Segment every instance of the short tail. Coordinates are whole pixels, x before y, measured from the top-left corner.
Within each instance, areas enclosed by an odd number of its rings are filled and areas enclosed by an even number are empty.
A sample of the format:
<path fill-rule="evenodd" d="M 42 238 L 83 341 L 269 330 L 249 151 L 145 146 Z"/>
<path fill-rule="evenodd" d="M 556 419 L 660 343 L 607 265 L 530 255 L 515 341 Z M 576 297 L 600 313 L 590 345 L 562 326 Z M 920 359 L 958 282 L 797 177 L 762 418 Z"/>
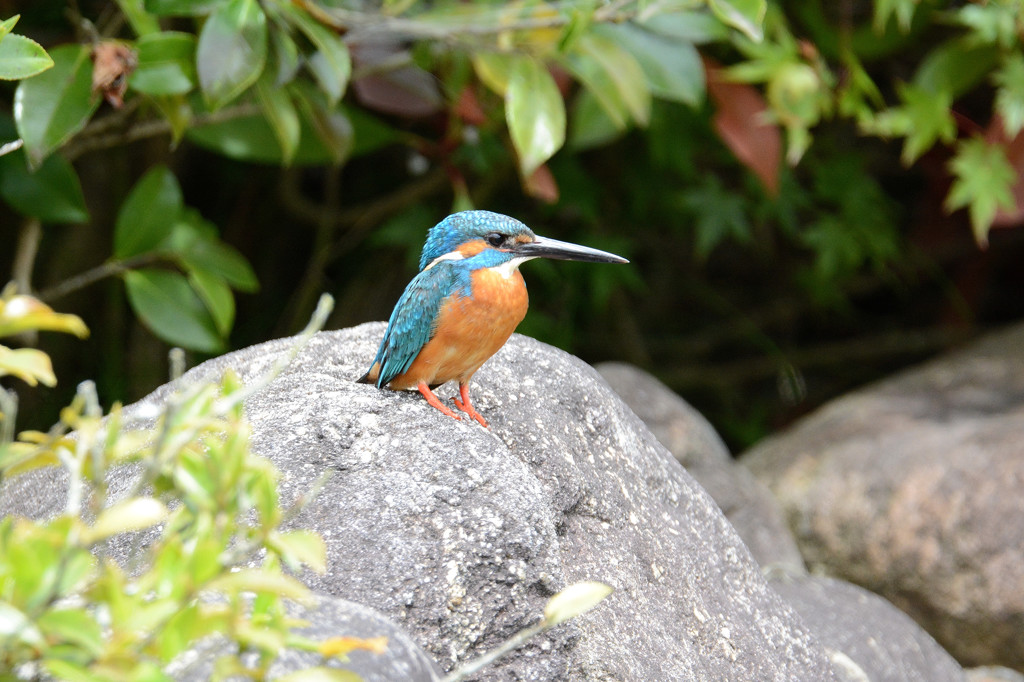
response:
<path fill-rule="evenodd" d="M 380 370 L 380 366 L 379 363 L 374 363 L 368 371 L 363 376 L 356 380 L 357 383 L 376 385 Z"/>

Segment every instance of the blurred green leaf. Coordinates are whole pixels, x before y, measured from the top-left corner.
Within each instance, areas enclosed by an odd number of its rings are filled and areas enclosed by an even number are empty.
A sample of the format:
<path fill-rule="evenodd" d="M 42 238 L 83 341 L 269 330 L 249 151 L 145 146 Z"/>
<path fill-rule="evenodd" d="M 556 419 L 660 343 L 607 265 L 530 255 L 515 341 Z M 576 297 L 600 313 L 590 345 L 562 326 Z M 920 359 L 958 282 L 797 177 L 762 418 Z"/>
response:
<path fill-rule="evenodd" d="M 1003 128 L 1009 138 L 1015 137 L 1024 127 L 1024 55 L 1018 52 L 1007 57 L 993 78 L 998 87 L 995 98 L 995 109 L 1001 117 Z"/>
<path fill-rule="evenodd" d="M 166 506 L 157 499 L 144 497 L 137 497 L 120 502 L 103 510 L 97 517 L 94 523 L 85 530 L 82 535 L 82 541 L 87 544 L 91 544 L 117 534 L 149 528 L 163 521 L 168 513 Z"/>
<path fill-rule="evenodd" d="M 144 36 L 137 41 L 138 65 L 130 77 L 129 86 L 136 91 L 151 95 L 172 95 L 189 93 L 195 86 L 196 82 L 195 66 L 196 38 L 191 34 L 169 31 Z"/>
<path fill-rule="evenodd" d="M 40 629 L 49 637 L 71 643 L 82 648 L 90 657 L 97 657 L 101 655 L 103 650 L 103 645 L 101 629 L 95 619 L 82 609 L 70 608 L 63 608 L 46 611 L 36 622 Z"/>
<path fill-rule="evenodd" d="M 144 7 L 147 12 L 162 16 L 190 16 L 207 14 L 226 5 L 231 0 L 144 0 Z"/>
<path fill-rule="evenodd" d="M 696 106 L 703 101 L 705 93 L 704 67 L 698 52 L 692 43 L 679 39 L 669 39 L 631 23 L 624 23 L 599 27 L 599 32 L 609 37 L 632 54 L 640 65 L 646 77 L 649 91 L 656 97 L 672 101 L 676 101 Z"/>
<path fill-rule="evenodd" d="M 282 574 L 276 574 L 253 569 L 243 568 L 243 569 L 224 575 L 209 583 L 209 589 L 224 592 L 249 592 L 274 594 L 298 601 L 306 601 L 310 595 L 309 589 L 295 578 Z"/>
<path fill-rule="evenodd" d="M 509 132 L 518 154 L 521 175 L 527 177 L 552 156 L 564 144 L 566 121 L 564 102 L 556 84 L 544 64 L 535 58 L 523 56 L 516 56 L 510 69 L 505 108 Z"/>
<path fill-rule="evenodd" d="M 916 88 L 933 93 L 943 93 L 956 99 L 961 96 L 981 82 L 990 74 L 997 64 L 999 53 L 992 45 L 973 46 L 962 40 L 951 40 L 931 50 L 921 63 L 914 75 L 913 84 Z"/>
<path fill-rule="evenodd" d="M 45 647 L 45 641 L 42 634 L 33 622 L 20 610 L 6 601 L 0 601 L 0 637 L 13 639 L 34 647 Z"/>
<path fill-rule="evenodd" d="M 81 338 L 87 338 L 89 331 L 83 321 L 76 315 L 56 313 L 53 309 L 35 297 L 21 294 L 15 294 L 5 298 L 0 298 L 0 336 L 7 336 L 28 331 L 55 331 L 73 334 Z"/>
<path fill-rule="evenodd" d="M 955 178 L 946 200 L 946 209 L 951 211 L 967 207 L 976 241 L 983 246 L 987 244 L 987 236 L 998 209 L 1011 210 L 1015 208 L 1012 188 L 1017 179 L 1017 174 L 1007 158 L 1003 148 L 978 138 L 972 138 L 959 143 L 954 157 L 949 163 L 949 168 Z"/>
<path fill-rule="evenodd" d="M 155 334 L 168 343 L 207 353 L 223 352 L 224 344 L 215 324 L 205 305 L 196 294 L 184 276 L 174 272 L 154 269 L 129 270 L 124 275 L 129 301 L 133 309 L 143 323 Z"/>
<path fill-rule="evenodd" d="M 591 33 L 580 38 L 574 51 L 568 55 L 570 68 L 581 82 L 591 91 L 613 122 L 621 129 L 627 126 L 631 118 L 643 127 L 649 120 L 651 100 L 644 72 L 633 56 L 609 38 Z"/>
<path fill-rule="evenodd" d="M 256 82 L 264 67 L 267 54 L 267 25 L 266 16 L 256 0 L 228 0 L 227 4 L 214 11 L 207 20 L 200 32 L 196 58 L 200 86 L 211 108 L 215 110 L 230 102 Z"/>
<path fill-rule="evenodd" d="M 137 36 L 141 37 L 159 32 L 160 28 L 159 24 L 156 18 L 146 12 L 143 0 L 117 0 L 118 6 L 131 26 Z"/>
<path fill-rule="evenodd" d="M 582 89 L 577 94 L 572 110 L 572 121 L 569 131 L 569 144 L 573 149 L 578 151 L 606 144 L 622 135 L 622 129 L 609 116 L 590 90 Z"/>
<path fill-rule="evenodd" d="M 895 16 L 900 31 L 906 32 L 910 30 L 914 13 L 920 0 L 875 0 L 873 24 L 875 32 L 880 34 L 884 32 L 891 17 Z"/>
<path fill-rule="evenodd" d="M 190 269 L 188 275 L 188 281 L 204 303 L 213 319 L 219 334 L 226 338 L 230 331 L 234 322 L 235 314 L 235 304 L 233 295 L 230 288 L 224 278 L 208 271 L 199 269 Z"/>
<path fill-rule="evenodd" d="M 56 47 L 49 51 L 54 63 L 52 68 L 34 77 L 20 82 L 15 93 L 14 108 L 15 121 L 31 166 L 37 167 L 44 158 L 82 129 L 99 104 L 100 99 L 92 94 L 92 64 L 87 46 L 69 44 Z"/>
<path fill-rule="evenodd" d="M 901 160 L 908 166 L 914 162 L 937 142 L 950 143 L 956 138 L 956 125 L 951 112 L 952 98 L 946 91 L 934 92 L 910 85 L 900 87 L 900 94 L 903 104 L 881 112 L 872 119 L 866 119 L 860 123 L 865 132 L 885 137 L 898 136 L 906 136 Z"/>
<path fill-rule="evenodd" d="M 9 205 L 22 214 L 38 218 L 41 222 L 58 223 L 80 223 L 88 221 L 89 215 L 79 179 L 72 165 L 60 155 L 51 155 L 33 172 L 28 169 L 26 155 L 20 150 L 0 157 L 0 194 Z"/>
<path fill-rule="evenodd" d="M 725 187 L 717 177 L 711 175 L 701 184 L 682 192 L 680 196 L 681 207 L 694 216 L 695 240 L 695 250 L 699 259 L 706 259 L 719 244 L 730 238 L 738 242 L 750 241 L 751 229 L 744 196 Z"/>
<path fill-rule="evenodd" d="M 716 16 L 724 23 L 742 32 L 753 41 L 758 42 L 763 41 L 763 24 L 767 9 L 767 0 L 709 0 L 708 4 Z"/>
<path fill-rule="evenodd" d="M 351 76 L 351 59 L 348 48 L 339 36 L 315 20 L 300 8 L 289 4 L 281 8 L 286 19 L 298 28 L 317 49 L 309 63 L 310 70 L 327 96 L 330 104 L 337 104 L 346 90 Z"/>
<path fill-rule="evenodd" d="M 298 113 L 286 88 L 274 85 L 272 74 L 265 74 L 257 81 L 256 88 L 257 98 L 265 116 L 270 125 L 281 152 L 282 162 L 288 166 L 294 158 L 300 141 L 301 130 L 299 117 Z"/>
<path fill-rule="evenodd" d="M 0 376 L 9 375 L 20 379 L 30 386 L 35 386 L 40 383 L 51 387 L 56 385 L 57 380 L 52 368 L 52 364 L 48 355 L 38 349 L 12 349 L 0 344 Z"/>
<path fill-rule="evenodd" d="M 0 42 L 0 80 L 18 80 L 32 77 L 52 67 L 54 62 L 44 49 L 34 41 L 24 36 L 17 34 L 8 34 Z"/>
<path fill-rule="evenodd" d="M 667 38 L 686 42 L 697 45 L 726 40 L 729 34 L 727 27 L 713 15 L 709 12 L 692 10 L 685 10 L 671 13 L 652 13 L 637 20 L 644 28 Z"/>
<path fill-rule="evenodd" d="M 355 672 L 348 670 L 336 668 L 318 667 L 315 667 L 293 672 L 278 678 L 278 682 L 363 682 L 363 677 Z"/>
<path fill-rule="evenodd" d="M 169 236 L 183 209 L 183 198 L 176 178 L 168 168 L 161 165 L 153 168 L 136 184 L 122 205 L 115 224 L 114 241 L 114 256 L 121 259 L 153 251 Z"/>
<path fill-rule="evenodd" d="M 326 570 L 326 546 L 322 537 L 315 532 L 303 530 L 280 532 L 272 533 L 269 539 L 269 544 L 279 552 L 289 568 L 296 571 L 303 566 L 307 566 L 314 571 L 323 574 Z"/>
<path fill-rule="evenodd" d="M 295 83 L 295 94 L 300 109 L 303 115 L 300 125 L 307 121 L 321 144 L 322 150 L 328 154 L 332 163 L 339 165 L 345 161 L 352 152 L 354 139 L 354 130 L 349 118 L 340 107 L 328 105 L 322 92 L 314 90 L 308 83 Z M 303 140 L 300 135 L 300 145 Z"/>
<path fill-rule="evenodd" d="M 195 213 L 190 213 L 184 222 L 177 223 L 172 235 L 161 245 L 188 270 L 199 270 L 224 280 L 234 288 L 246 292 L 256 291 L 259 287 L 258 280 L 248 261 L 234 248 L 217 239 L 215 228 Z"/>

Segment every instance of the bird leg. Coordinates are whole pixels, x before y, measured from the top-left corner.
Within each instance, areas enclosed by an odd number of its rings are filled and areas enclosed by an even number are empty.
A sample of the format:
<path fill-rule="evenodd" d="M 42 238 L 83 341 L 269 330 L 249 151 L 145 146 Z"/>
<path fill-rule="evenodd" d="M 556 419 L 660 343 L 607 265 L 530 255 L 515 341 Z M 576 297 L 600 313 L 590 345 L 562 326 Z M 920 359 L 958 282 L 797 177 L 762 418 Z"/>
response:
<path fill-rule="evenodd" d="M 436 395 L 425 382 L 422 381 L 417 384 L 417 389 L 423 396 L 431 406 L 437 409 L 446 415 L 461 421 L 461 418 L 457 415 L 448 407 L 440 402 L 439 398 Z"/>
<path fill-rule="evenodd" d="M 462 399 L 461 402 L 458 397 L 453 398 L 455 405 L 462 411 L 486 428 L 490 428 L 485 419 L 474 409 L 470 400 L 468 389 L 468 384 L 460 384 L 459 388 Z"/>

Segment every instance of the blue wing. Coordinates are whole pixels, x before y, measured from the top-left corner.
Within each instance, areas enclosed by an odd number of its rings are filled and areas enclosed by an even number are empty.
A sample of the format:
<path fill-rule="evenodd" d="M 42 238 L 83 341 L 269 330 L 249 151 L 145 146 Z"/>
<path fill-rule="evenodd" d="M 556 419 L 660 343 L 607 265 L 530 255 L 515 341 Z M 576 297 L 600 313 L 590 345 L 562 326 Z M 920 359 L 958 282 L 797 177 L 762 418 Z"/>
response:
<path fill-rule="evenodd" d="M 457 261 L 442 261 L 416 275 L 403 292 L 390 318 L 386 332 L 373 363 L 379 363 L 380 371 L 375 383 L 378 388 L 382 388 L 398 375 L 407 371 L 422 348 L 434 336 L 437 318 L 442 304 L 446 298 L 452 295 L 469 295 L 471 285 L 468 271 L 458 266 Z"/>

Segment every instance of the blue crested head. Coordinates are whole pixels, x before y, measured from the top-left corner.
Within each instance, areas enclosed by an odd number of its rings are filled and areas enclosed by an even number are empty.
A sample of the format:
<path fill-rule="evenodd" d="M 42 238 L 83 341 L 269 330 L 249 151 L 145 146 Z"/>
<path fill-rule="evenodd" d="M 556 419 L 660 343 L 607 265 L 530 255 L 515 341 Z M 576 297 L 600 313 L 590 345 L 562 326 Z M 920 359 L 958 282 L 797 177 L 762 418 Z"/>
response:
<path fill-rule="evenodd" d="M 462 244 L 474 240 L 488 241 L 488 236 L 499 235 L 503 241 L 520 237 L 522 241 L 534 241 L 536 237 L 532 230 L 520 221 L 505 215 L 483 210 L 472 210 L 460 212 L 450 215 L 436 225 L 429 232 L 421 256 L 419 267 L 421 271 L 440 257 L 453 252 Z"/>

